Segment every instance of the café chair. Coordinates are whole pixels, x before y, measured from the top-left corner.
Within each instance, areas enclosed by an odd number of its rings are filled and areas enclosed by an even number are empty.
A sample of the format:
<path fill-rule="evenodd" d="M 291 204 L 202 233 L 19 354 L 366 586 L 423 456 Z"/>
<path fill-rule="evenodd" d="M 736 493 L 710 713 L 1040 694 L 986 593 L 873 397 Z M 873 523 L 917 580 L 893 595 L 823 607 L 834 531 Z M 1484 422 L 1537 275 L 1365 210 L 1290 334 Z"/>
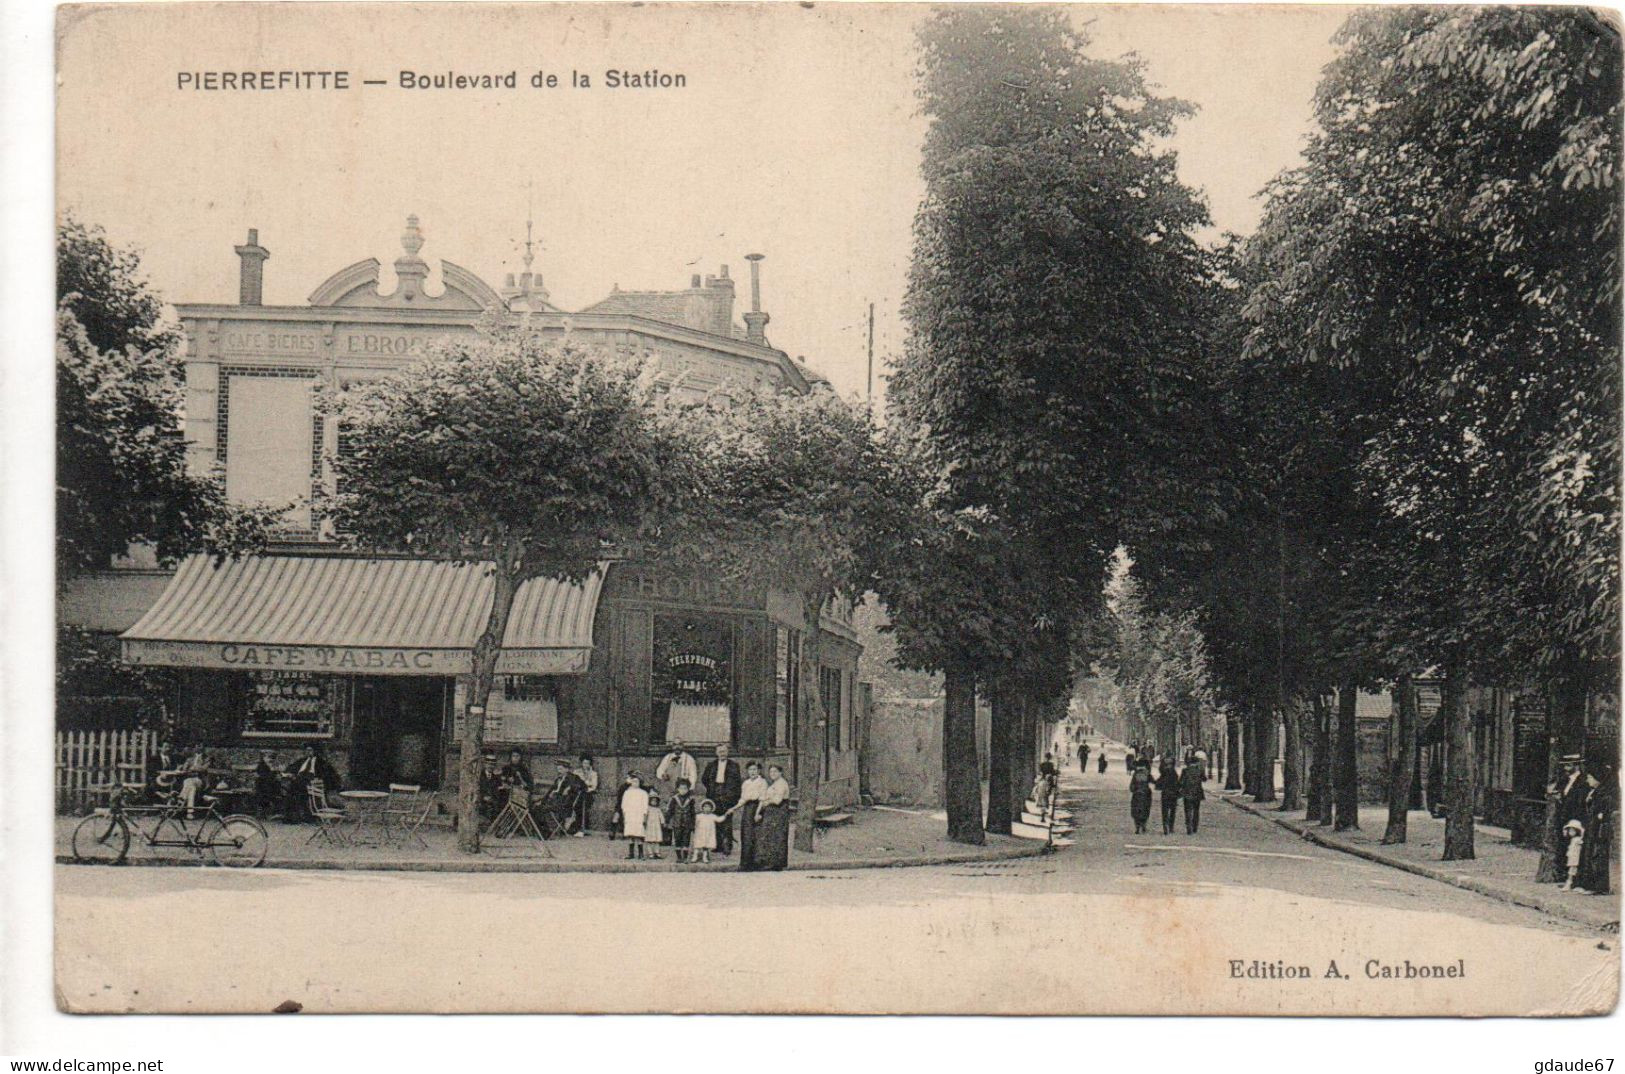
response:
<path fill-rule="evenodd" d="M 433 794 L 424 794 L 421 785 L 390 783 L 389 794 L 382 812 L 382 820 L 386 833 L 394 829 L 399 829 L 401 845 L 405 844 L 408 837 L 413 838 L 426 849 L 428 844 L 419 831 L 433 810 L 434 801 Z"/>
<path fill-rule="evenodd" d="M 307 794 L 310 810 L 317 822 L 317 827 L 306 840 L 307 844 L 321 839 L 333 846 L 341 846 L 349 842 L 343 827 L 350 819 L 345 809 L 331 806 L 326 798 L 324 780 L 312 779 L 307 786 Z"/>

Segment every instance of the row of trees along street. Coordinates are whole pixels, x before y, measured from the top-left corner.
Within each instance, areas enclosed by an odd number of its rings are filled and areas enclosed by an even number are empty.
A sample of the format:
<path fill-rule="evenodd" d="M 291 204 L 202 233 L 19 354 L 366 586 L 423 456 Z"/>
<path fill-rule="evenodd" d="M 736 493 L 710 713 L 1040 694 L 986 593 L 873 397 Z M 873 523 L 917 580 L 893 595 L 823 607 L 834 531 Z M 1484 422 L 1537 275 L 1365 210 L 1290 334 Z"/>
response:
<path fill-rule="evenodd" d="M 1162 740 L 1200 741 L 1226 720 L 1230 785 L 1272 802 L 1278 724 L 1287 744 L 1279 802 L 1346 828 L 1358 824 L 1355 691 L 1391 687 L 1399 694 L 1388 840 L 1403 840 L 1417 727 L 1414 679 L 1439 674 L 1450 749 L 1446 859 L 1472 857 L 1473 770 L 1465 689 L 1473 682 L 1550 690 L 1553 755 L 1573 750 L 1587 691 L 1609 689 L 1619 654 L 1619 47 L 1614 33 L 1586 11 L 1530 8 L 1394 9 L 1351 14 L 1314 100 L 1316 125 L 1302 163 L 1273 182 L 1257 234 L 1203 244 L 1204 200 L 1179 179 L 1168 138 L 1193 106 L 1155 93 L 1139 60 L 1100 60 L 1065 12 L 1016 8 L 946 10 L 919 33 L 919 104 L 929 121 L 904 314 L 910 328 L 881 423 L 830 393 L 743 392 L 725 404 L 677 406 L 638 361 L 581 350 L 496 321 L 394 375 L 320 398 L 344 434 L 324 512 L 352 547 L 489 562 L 498 595 L 476 649 L 471 704 L 485 705 L 514 592 L 529 577 L 578 578 L 621 555 L 798 595 L 811 625 L 828 602 L 878 594 L 903 668 L 942 675 L 947 833 L 963 843 L 1010 831 L 1034 768 L 1037 723 L 1062 715 L 1080 677 L 1108 673 L 1141 726 Z M 170 559 L 196 546 L 239 552 L 263 540 L 268 515 L 227 507 L 216 478 L 187 478 L 177 435 L 178 365 L 132 259 L 80 224 L 65 222 L 59 338 L 59 568 L 65 576 L 141 539 Z M 478 849 L 474 810 L 483 721 L 463 721 L 461 845 Z M 797 737 L 801 816 L 816 808 L 817 736 Z M 993 711 L 985 815 L 975 725 L 978 694 Z M 801 712 L 817 712 L 817 673 L 802 673 Z M 818 630 L 808 629 L 803 664 L 819 663 Z"/>
<path fill-rule="evenodd" d="M 1587 692 L 1613 692 L 1618 659 L 1620 50 L 1616 32 L 1585 11 L 1393 9 L 1351 14 L 1314 99 L 1315 128 L 1302 163 L 1271 184 L 1259 232 L 1205 249 L 1192 236 L 1207 222 L 1201 199 L 1179 182 L 1165 136 L 1190 107 L 1152 94 L 1136 60 L 1100 61 L 1063 13 L 971 10 L 938 15 L 921 34 L 921 103 L 930 121 L 906 312 L 913 333 L 891 388 L 891 419 L 932 478 L 927 500 L 936 532 L 929 579 L 890 574 L 880 588 L 894 612 L 902 659 L 945 673 L 950 834 L 974 842 L 980 829 L 967 698 L 981 688 L 993 699 L 995 787 L 1011 737 L 999 732 L 1089 667 L 1126 679 L 1121 625 L 1101 603 L 1103 568 L 1115 548 L 1133 555 L 1136 601 L 1200 628 L 1201 676 L 1229 713 L 1228 785 L 1273 802 L 1278 725 L 1286 732 L 1281 809 L 1304 809 L 1345 830 L 1359 823 L 1354 701 L 1360 688 L 1392 687 L 1398 695 L 1386 841 L 1404 841 L 1417 733 L 1415 678 L 1440 675 L 1448 756 L 1446 859 L 1472 858 L 1475 787 L 1466 687 L 1473 683 L 1538 689 L 1552 695 L 1551 758 L 1576 749 Z M 1004 831 L 1007 806 L 993 793 L 986 827 Z M 1303 735 L 1313 762 L 1298 771 Z"/>

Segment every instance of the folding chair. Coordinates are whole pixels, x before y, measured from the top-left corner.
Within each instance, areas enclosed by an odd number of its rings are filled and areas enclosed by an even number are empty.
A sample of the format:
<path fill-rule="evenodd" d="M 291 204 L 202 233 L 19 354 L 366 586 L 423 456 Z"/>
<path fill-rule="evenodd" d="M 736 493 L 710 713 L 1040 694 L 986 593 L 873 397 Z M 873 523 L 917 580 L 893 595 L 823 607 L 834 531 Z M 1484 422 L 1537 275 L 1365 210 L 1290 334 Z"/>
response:
<path fill-rule="evenodd" d="M 552 851 L 548 847 L 529 807 L 530 795 L 521 787 L 514 787 L 510 791 L 507 803 L 485 832 L 489 839 L 504 840 L 515 835 L 526 836 L 533 840 L 545 856 L 552 857 Z"/>
<path fill-rule="evenodd" d="M 312 779 L 307 786 L 307 797 L 311 811 L 318 825 L 307 840 L 307 844 L 321 839 L 333 846 L 344 846 L 349 841 L 343 828 L 350 818 L 344 809 L 331 806 L 326 799 L 324 782 L 319 779 Z"/>
<path fill-rule="evenodd" d="M 403 846 L 408 837 L 416 839 L 421 846 L 427 848 L 428 844 L 419 831 L 432 811 L 434 803 L 433 796 L 424 794 L 420 785 L 390 783 L 389 796 L 381 813 L 386 833 L 393 829 L 399 829 L 400 841 Z"/>
<path fill-rule="evenodd" d="M 564 811 L 562 820 L 558 811 L 551 807 L 551 798 L 544 798 L 540 815 L 540 824 L 544 837 L 548 840 L 572 833 L 576 820 L 576 803 L 573 799 Z"/>

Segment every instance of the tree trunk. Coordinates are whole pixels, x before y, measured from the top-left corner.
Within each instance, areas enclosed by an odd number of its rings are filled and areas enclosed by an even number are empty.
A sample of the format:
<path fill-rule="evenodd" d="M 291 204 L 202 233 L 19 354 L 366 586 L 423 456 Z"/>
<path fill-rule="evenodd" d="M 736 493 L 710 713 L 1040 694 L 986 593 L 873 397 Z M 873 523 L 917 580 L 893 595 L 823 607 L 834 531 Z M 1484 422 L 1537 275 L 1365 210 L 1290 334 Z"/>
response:
<path fill-rule="evenodd" d="M 1225 760 L 1226 764 L 1224 790 L 1240 790 L 1242 786 L 1242 745 L 1241 741 L 1242 731 L 1241 719 L 1233 712 L 1226 715 L 1226 739 Z"/>
<path fill-rule="evenodd" d="M 1410 674 L 1400 675 L 1395 685 L 1396 705 L 1390 745 L 1388 779 L 1388 821 L 1381 841 L 1384 846 L 1406 843 L 1413 774 L 1416 766 L 1417 741 L 1417 703 L 1414 685 Z"/>
<path fill-rule="evenodd" d="M 1020 730 L 1013 758 L 1010 786 L 1013 817 L 1019 821 L 1037 775 L 1040 758 L 1038 731 L 1044 711 L 1042 700 L 1024 689 L 1017 697 L 1017 719 Z"/>
<path fill-rule="evenodd" d="M 1317 811 L 1314 819 L 1319 826 L 1330 826 L 1334 821 L 1334 801 L 1332 771 L 1333 741 L 1336 728 L 1336 711 L 1323 694 L 1315 699 L 1316 717 L 1319 725 L 1316 746 Z"/>
<path fill-rule="evenodd" d="M 1338 714 L 1333 763 L 1334 831 L 1359 830 L 1358 816 L 1357 713 L 1358 689 L 1351 683 L 1346 683 L 1338 688 Z"/>
<path fill-rule="evenodd" d="M 518 584 L 515 572 L 508 567 L 515 558 L 510 549 L 494 570 L 494 591 L 492 605 L 485 628 L 474 647 L 472 655 L 472 680 L 460 739 L 457 817 L 457 847 L 463 853 L 476 854 L 480 851 L 480 825 L 479 808 L 483 769 L 483 734 L 484 714 L 493 685 L 496 665 Z"/>
<path fill-rule="evenodd" d="M 1303 732 L 1307 757 L 1307 772 L 1305 778 L 1305 801 L 1306 821 L 1319 819 L 1324 773 L 1321 767 L 1321 740 L 1324 730 L 1320 697 L 1310 700 L 1308 711 L 1301 716 L 1301 721 L 1306 725 Z"/>
<path fill-rule="evenodd" d="M 970 669 L 955 662 L 944 669 L 944 716 L 943 737 L 944 803 L 947 814 L 947 831 L 949 840 L 974 845 L 985 845 L 981 800 L 981 786 L 976 737 L 975 680 Z"/>
<path fill-rule="evenodd" d="M 1459 659 L 1446 662 L 1442 701 L 1448 754 L 1446 761 L 1446 819 L 1443 861 L 1474 860 L 1474 770 L 1470 718 L 1465 702 L 1465 671 Z"/>
<path fill-rule="evenodd" d="M 1013 811 L 1013 799 L 1020 729 L 1017 717 L 1018 705 L 1014 691 L 1008 680 L 1000 678 L 990 682 L 988 689 L 991 710 L 988 802 L 985 828 L 988 832 L 1005 835 L 1012 835 L 1012 825 L 1019 815 Z"/>
<path fill-rule="evenodd" d="M 1241 714 L 1241 752 L 1246 755 L 1241 762 L 1241 792 L 1250 798 L 1258 797 L 1258 719 L 1250 712 Z"/>
<path fill-rule="evenodd" d="M 1280 810 L 1284 812 L 1296 811 L 1301 808 L 1300 791 L 1301 730 L 1300 726 L 1301 706 L 1294 702 L 1283 706 L 1281 714 L 1285 732 L 1285 751 L 1283 761 L 1283 783 Z"/>
<path fill-rule="evenodd" d="M 1275 711 L 1269 708 L 1261 708 L 1255 715 L 1255 740 L 1258 744 L 1259 763 L 1258 768 L 1259 781 L 1254 800 L 1259 803 L 1276 802 L 1275 779 L 1276 742 Z"/>
<path fill-rule="evenodd" d="M 1566 668 L 1551 690 L 1548 708 L 1548 757 L 1547 788 L 1542 844 L 1536 879 L 1539 883 L 1560 883 L 1567 875 L 1564 853 L 1566 844 L 1561 831 L 1564 820 L 1560 811 L 1562 785 L 1561 758 L 1566 755 L 1583 753 L 1586 690 L 1583 682 L 1572 666 Z"/>
<path fill-rule="evenodd" d="M 815 822 L 825 747 L 828 715 L 824 710 L 821 691 L 822 643 L 821 614 L 831 597 L 826 593 L 804 595 L 803 615 L 806 625 L 803 637 L 800 682 L 802 721 L 796 737 L 794 792 L 798 803 L 792 817 L 794 850 L 810 855 L 815 849 Z"/>

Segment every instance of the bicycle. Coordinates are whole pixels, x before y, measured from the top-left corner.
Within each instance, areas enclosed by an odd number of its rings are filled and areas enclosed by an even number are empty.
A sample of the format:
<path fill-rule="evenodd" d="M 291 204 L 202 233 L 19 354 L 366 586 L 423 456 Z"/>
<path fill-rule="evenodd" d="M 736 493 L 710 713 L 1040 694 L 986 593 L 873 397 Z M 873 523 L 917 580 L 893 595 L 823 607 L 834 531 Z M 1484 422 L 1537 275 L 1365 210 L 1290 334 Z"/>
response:
<path fill-rule="evenodd" d="M 121 864 L 127 859 L 133 828 L 147 848 L 174 847 L 188 849 L 197 854 L 202 865 L 205 850 L 218 865 L 237 868 L 258 867 L 266 858 L 269 840 L 265 827 L 255 818 L 242 814 L 220 814 L 213 796 L 201 795 L 201 804 L 189 810 L 175 791 L 155 805 L 126 805 L 130 787 L 116 784 L 92 788 L 110 792 L 109 806 L 97 808 L 77 825 L 72 836 L 72 851 L 75 862 Z M 151 818 L 151 827 L 143 826 L 145 818 Z"/>

